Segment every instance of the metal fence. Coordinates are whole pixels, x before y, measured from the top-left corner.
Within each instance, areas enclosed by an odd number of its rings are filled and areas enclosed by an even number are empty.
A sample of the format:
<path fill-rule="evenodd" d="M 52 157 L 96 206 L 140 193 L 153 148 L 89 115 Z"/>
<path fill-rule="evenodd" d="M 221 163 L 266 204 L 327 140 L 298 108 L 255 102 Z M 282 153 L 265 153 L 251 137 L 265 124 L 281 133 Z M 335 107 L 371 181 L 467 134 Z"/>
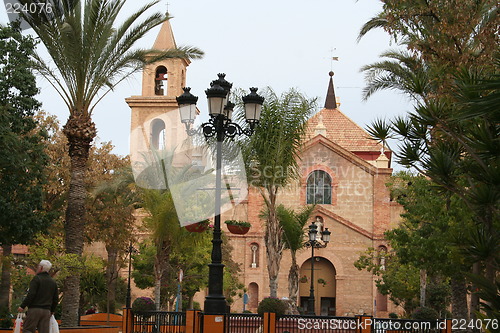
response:
<path fill-rule="evenodd" d="M 351 317 L 337 317 L 315 316 L 287 315 L 277 317 L 276 329 L 278 333 L 351 333 L 355 333 L 358 326 L 357 318 Z"/>
<path fill-rule="evenodd" d="M 372 333 L 440 333 L 445 321 L 426 321 L 399 319 L 392 319 L 365 317 L 337 317 L 290 315 L 276 316 L 276 333 L 357 333 L 362 329 L 369 328 Z M 186 313 L 176 312 L 150 311 L 133 313 L 132 326 L 132 333 L 185 333 Z M 265 331 L 264 326 L 271 323 L 266 323 L 262 315 L 248 313 L 232 313 L 220 315 L 224 318 L 224 333 L 261 333 Z M 197 313 L 197 319 L 203 329 L 204 313 Z"/>
<path fill-rule="evenodd" d="M 226 314 L 225 333 L 255 333 L 262 332 L 263 316 L 257 314 L 245 313 L 239 314 L 235 313 L 231 313 L 227 315 Z"/>
<path fill-rule="evenodd" d="M 373 318 L 372 329 L 372 333 L 385 333 L 389 332 L 406 333 L 440 333 L 439 325 L 443 321 L 429 321 L 413 320 L 397 319 Z"/>
<path fill-rule="evenodd" d="M 132 333 L 184 333 L 186 317 L 185 313 L 177 312 L 151 311 L 139 312 L 133 313 Z"/>

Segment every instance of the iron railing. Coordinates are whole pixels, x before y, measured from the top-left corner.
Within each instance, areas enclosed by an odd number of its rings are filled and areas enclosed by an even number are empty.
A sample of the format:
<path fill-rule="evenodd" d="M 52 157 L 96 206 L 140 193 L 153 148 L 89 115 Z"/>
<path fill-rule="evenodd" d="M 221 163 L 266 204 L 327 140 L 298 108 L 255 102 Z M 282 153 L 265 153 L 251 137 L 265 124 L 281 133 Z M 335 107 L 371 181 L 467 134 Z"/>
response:
<path fill-rule="evenodd" d="M 184 330 L 186 319 L 185 313 L 179 312 L 151 311 L 146 311 L 142 312 L 134 312 L 133 314 L 132 333 L 184 333 Z"/>
<path fill-rule="evenodd" d="M 439 333 L 440 331 L 438 325 L 443 321 L 426 321 L 418 320 L 396 319 L 376 318 L 372 318 L 372 333 L 384 333 L 388 332 L 407 333 Z"/>
<path fill-rule="evenodd" d="M 231 313 L 226 315 L 225 328 L 225 333 L 254 333 L 259 332 L 263 324 L 263 316 L 257 314 L 247 313 Z"/>
<path fill-rule="evenodd" d="M 355 333 L 358 326 L 357 318 L 351 317 L 338 317 L 316 316 L 290 315 L 284 315 L 277 318 L 276 329 L 278 333 L 351 333 Z"/>

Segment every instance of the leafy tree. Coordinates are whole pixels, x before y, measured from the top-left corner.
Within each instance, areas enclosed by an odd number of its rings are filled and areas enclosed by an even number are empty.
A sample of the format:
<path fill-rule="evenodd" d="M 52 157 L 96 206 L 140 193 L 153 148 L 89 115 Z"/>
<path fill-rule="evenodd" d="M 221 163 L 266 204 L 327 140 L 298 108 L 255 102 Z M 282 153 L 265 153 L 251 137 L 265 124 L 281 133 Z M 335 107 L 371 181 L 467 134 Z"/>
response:
<path fill-rule="evenodd" d="M 423 0 L 384 0 L 382 11 L 363 25 L 358 38 L 364 37 L 371 29 L 382 28 L 392 36 L 395 41 L 406 46 L 409 50 L 422 56 L 422 59 L 426 62 L 453 69 L 465 65 L 489 66 L 499 42 L 498 27 L 500 20 L 498 13 L 498 3 L 493 0 L 462 0 L 458 1 L 438 0 L 429 1 Z"/>
<path fill-rule="evenodd" d="M 90 170 L 94 171 L 94 175 L 88 178 L 98 183 L 90 193 L 88 223 L 86 227 L 87 235 L 90 242 L 100 241 L 104 242 L 107 253 L 106 276 L 106 285 L 108 304 L 107 313 L 115 313 L 116 284 L 119 278 L 118 273 L 126 258 L 126 247 L 133 238 L 135 218 L 133 214 L 140 197 L 135 190 L 128 158 L 122 158 L 111 153 L 112 146 L 108 144 L 99 148 L 92 158 Z"/>
<path fill-rule="evenodd" d="M 403 307 L 408 316 L 417 308 L 420 282 L 419 279 L 419 269 L 409 264 L 402 264 L 394 253 L 381 253 L 373 248 L 368 248 L 353 265 L 360 270 L 365 269 L 378 277 L 375 282 L 380 293 L 384 295 L 389 295 L 390 299 L 395 305 Z M 381 265 L 382 260 L 385 262 Z"/>
<path fill-rule="evenodd" d="M 428 306 L 441 314 L 445 313 L 446 305 L 449 301 L 450 283 L 452 288 L 453 314 L 455 318 L 467 318 L 467 301 L 466 288 L 464 276 L 470 269 L 472 263 L 464 259 L 459 245 L 463 240 L 465 232 L 473 226 L 471 212 L 464 208 L 463 202 L 456 196 L 446 196 L 439 192 L 439 188 L 423 176 L 413 175 L 403 171 L 392 177 L 388 185 L 390 189 L 392 199 L 402 205 L 405 211 L 401 214 L 402 222 L 398 227 L 386 232 L 385 236 L 392 249 L 386 259 L 384 253 L 377 253 L 372 250 L 365 253 L 356 264 L 358 268 L 370 270 L 376 275 L 394 275 L 389 264 L 385 271 L 381 269 L 381 261 L 383 255 L 385 263 L 394 260 L 400 265 L 407 266 L 418 271 L 420 300 L 419 306 L 424 307 Z M 411 308 L 406 305 L 405 310 L 413 310 L 414 300 L 398 301 L 405 298 L 397 294 L 399 289 L 389 285 L 391 293 L 396 291 L 396 295 L 391 295 L 397 302 L 411 304 Z M 389 281 L 393 276 L 382 279 Z M 388 289 L 378 288 L 387 293 Z M 399 281 L 404 285 L 407 281 Z M 397 283 L 397 279 L 391 283 Z"/>
<path fill-rule="evenodd" d="M 473 221 L 460 240 L 461 248 L 468 259 L 474 262 L 472 270 L 477 275 L 483 275 L 494 284 L 498 270 L 499 237 L 498 210 L 499 205 L 498 164 L 499 83 L 498 79 L 499 65 L 498 48 L 499 42 L 498 27 L 500 18 L 497 3 L 489 0 L 451 2 L 439 1 L 385 1 L 383 11 L 363 27 L 360 37 L 373 28 L 381 27 L 397 38 L 410 52 L 389 52 L 390 61 L 369 65 L 364 68 L 368 78 L 367 95 L 379 89 L 397 89 L 416 99 L 414 110 L 406 117 L 400 117 L 388 122 L 383 126 L 371 126 L 371 134 L 379 140 L 391 136 L 399 139 L 400 147 L 396 157 L 401 164 L 414 168 L 427 176 L 445 192 L 458 196 L 473 215 Z M 477 310 L 479 299 L 473 294 L 471 305 L 472 312 Z"/>
<path fill-rule="evenodd" d="M 120 26 L 115 25 L 118 15 L 127 0 L 100 0 L 76 1 L 56 0 L 52 8 L 53 12 L 34 15 L 22 14 L 34 30 L 55 65 L 55 69 L 40 55 L 35 55 L 36 67 L 39 73 L 51 83 L 68 107 L 69 117 L 64 129 L 64 135 L 68 138 L 69 154 L 71 161 L 70 186 L 65 221 L 65 244 L 67 252 L 81 256 L 84 240 L 84 236 L 86 193 L 83 176 L 87 165 L 91 144 L 96 134 L 96 129 L 91 117 L 97 103 L 119 83 L 132 74 L 142 69 L 145 64 L 172 57 L 183 58 L 195 58 L 201 56 L 201 52 L 194 48 L 185 48 L 163 51 L 138 49 L 133 46 L 151 29 L 163 23 L 168 17 L 158 13 L 144 17 L 146 12 L 159 1 L 149 2 L 124 20 Z M 66 279 L 64 291 L 62 326 L 75 326 L 78 320 L 79 274 L 74 274 Z M 32 0 L 20 0 L 20 4 L 30 4 Z"/>
<path fill-rule="evenodd" d="M 254 134 L 246 141 L 242 142 L 242 150 L 247 167 L 250 184 L 258 189 L 264 199 L 268 213 L 265 226 L 265 237 L 267 265 L 270 287 L 270 297 L 277 297 L 278 281 L 278 275 L 283 251 L 286 245 L 283 236 L 283 231 L 279 223 L 276 210 L 279 191 L 285 187 L 290 181 L 298 176 L 299 155 L 306 127 L 306 123 L 316 105 L 315 99 L 309 99 L 297 91 L 292 89 L 279 96 L 269 88 L 263 93 L 265 99 L 259 124 Z"/>
<path fill-rule="evenodd" d="M 156 250 L 154 246 L 149 239 L 147 239 L 139 243 L 138 253 L 132 255 L 132 262 L 133 266 L 132 277 L 136 286 L 141 289 L 146 289 L 152 287 L 154 287 L 155 283 L 154 272 L 154 266 Z"/>
<path fill-rule="evenodd" d="M 36 129 L 36 123 L 33 117 L 41 104 L 34 98 L 38 92 L 30 61 L 35 43 L 33 38 L 22 36 L 17 25 L 7 26 L 0 26 L 0 185 L 1 189 L 0 198 L 0 244 L 2 248 L 2 271 L 0 285 L 0 307 L 8 307 L 10 301 L 11 273 L 11 250 L 13 244 L 30 244 L 38 232 L 45 231 L 51 220 L 43 210 L 43 197 L 44 169 L 49 161 L 43 150 L 44 131 Z"/>
<path fill-rule="evenodd" d="M 401 215 L 403 221 L 400 226 L 385 233 L 386 238 L 393 248 L 401 263 L 410 264 L 420 270 L 420 307 L 429 306 L 442 313 L 444 308 L 438 307 L 435 301 L 433 305 L 427 304 L 433 300 L 427 301 L 426 293 L 428 280 L 432 282 L 429 287 L 433 290 L 433 297 L 436 297 L 443 284 L 447 285 L 448 277 L 456 283 L 464 281 L 464 273 L 470 269 L 471 263 L 464 260 L 457 245 L 463 238 L 463 229 L 472 227 L 472 218 L 470 212 L 463 208 L 463 202 L 456 196 L 445 195 L 429 180 L 422 176 L 415 176 L 401 171 L 388 183 L 393 199 L 403 206 L 405 210 Z M 467 301 L 465 291 L 465 285 L 462 283 L 462 290 L 455 289 L 453 309 L 455 316 L 467 314 Z"/>

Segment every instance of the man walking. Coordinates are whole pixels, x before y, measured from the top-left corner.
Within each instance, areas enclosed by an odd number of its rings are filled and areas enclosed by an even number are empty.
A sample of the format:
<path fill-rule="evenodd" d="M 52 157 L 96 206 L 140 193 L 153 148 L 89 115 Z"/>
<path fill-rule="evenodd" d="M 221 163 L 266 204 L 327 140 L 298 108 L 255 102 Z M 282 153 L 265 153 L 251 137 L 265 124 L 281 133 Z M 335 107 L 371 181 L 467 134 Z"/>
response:
<path fill-rule="evenodd" d="M 36 274 L 32 280 L 31 280 L 28 293 L 18 309 L 18 312 L 22 312 L 27 305 L 28 311 L 23 324 L 23 333 L 34 333 L 37 328 L 39 333 L 49 333 L 50 325 L 50 317 L 55 311 L 58 301 L 58 289 L 56 283 L 48 273 L 52 266 L 52 264 L 47 260 L 41 260 L 37 268 Z"/>

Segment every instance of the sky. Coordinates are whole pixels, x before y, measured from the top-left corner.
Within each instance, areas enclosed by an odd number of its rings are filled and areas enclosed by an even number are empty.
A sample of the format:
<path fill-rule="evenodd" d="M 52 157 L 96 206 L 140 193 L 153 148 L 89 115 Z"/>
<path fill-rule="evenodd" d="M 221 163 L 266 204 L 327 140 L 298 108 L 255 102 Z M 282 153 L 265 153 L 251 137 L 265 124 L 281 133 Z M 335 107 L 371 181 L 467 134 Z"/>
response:
<path fill-rule="evenodd" d="M 268 86 L 280 94 L 294 87 L 310 98 L 317 96 L 319 108 L 323 107 L 329 80 L 329 71 L 333 70 L 336 95 L 340 98 L 340 110 L 363 128 L 376 118 L 388 118 L 407 112 L 410 108 L 408 100 L 397 92 L 385 91 L 377 93 L 366 102 L 362 100 L 362 89 L 365 85 L 364 76 L 360 71 L 361 66 L 378 61 L 381 53 L 395 46 L 386 33 L 380 30 L 370 32 L 357 43 L 357 36 L 362 25 L 381 10 L 382 3 L 378 0 L 310 0 L 306 1 L 290 0 L 255 0 L 251 1 L 231 0 L 163 0 L 154 7 L 156 11 L 169 12 L 172 17 L 171 24 L 178 46 L 187 45 L 198 47 L 206 53 L 203 59 L 193 61 L 187 70 L 187 85 L 192 88 L 191 92 L 199 97 L 198 106 L 202 113 L 207 113 L 204 91 L 219 73 L 226 73 L 226 79 L 233 83 L 233 87 L 243 88 Z M 97 106 L 93 118 L 98 130 L 98 142 L 111 141 L 115 147 L 113 153 L 126 156 L 129 152 L 130 120 L 130 109 L 124 99 L 141 93 L 142 78 L 140 73 L 124 81 Z M 37 81 L 41 91 L 38 97 L 47 113 L 56 115 L 63 125 L 68 117 L 67 108 L 48 82 L 41 78 Z M 148 49 L 152 46 L 159 31 L 159 27 L 148 33 L 138 46 Z M 129 0 L 122 10 L 124 17 L 142 6 L 142 1 Z M 0 11 L 0 23 L 5 24 L 9 21 L 4 6 Z M 338 61 L 333 61 L 331 57 L 338 57 Z M 32 29 L 25 33 L 34 34 Z"/>

